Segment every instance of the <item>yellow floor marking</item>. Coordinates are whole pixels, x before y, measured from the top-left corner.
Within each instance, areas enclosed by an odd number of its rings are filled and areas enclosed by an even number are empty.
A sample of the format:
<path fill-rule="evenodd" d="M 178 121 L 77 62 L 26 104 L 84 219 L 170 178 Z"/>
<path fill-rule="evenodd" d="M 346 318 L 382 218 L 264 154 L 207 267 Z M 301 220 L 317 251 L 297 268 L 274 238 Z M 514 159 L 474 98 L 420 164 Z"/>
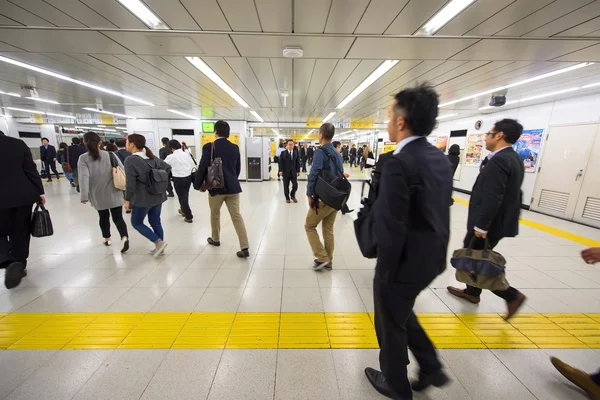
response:
<path fill-rule="evenodd" d="M 372 313 L 216 313 L 49 313 L 45 314 L 33 313 L 0 314 L 0 349 L 157 349 L 219 349 L 280 348 L 295 349 L 318 348 L 378 348 Z M 520 314 L 507 324 L 499 314 L 420 314 L 418 317 L 436 347 L 450 349 L 479 348 L 600 348 L 600 314 Z"/>

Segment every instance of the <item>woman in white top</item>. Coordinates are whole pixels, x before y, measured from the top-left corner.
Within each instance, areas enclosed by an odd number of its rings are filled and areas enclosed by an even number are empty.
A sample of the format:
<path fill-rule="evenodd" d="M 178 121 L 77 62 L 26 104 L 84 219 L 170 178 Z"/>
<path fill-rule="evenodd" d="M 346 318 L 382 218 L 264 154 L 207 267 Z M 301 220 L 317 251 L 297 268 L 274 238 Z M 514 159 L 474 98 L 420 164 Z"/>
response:
<path fill-rule="evenodd" d="M 192 182 L 192 160 L 189 152 L 184 151 L 179 141 L 175 140 L 170 140 L 167 146 L 171 149 L 172 154 L 168 155 L 164 161 L 172 167 L 171 172 L 173 179 L 173 185 L 180 204 L 179 214 L 183 216 L 186 223 L 193 223 L 193 216 L 189 204 L 189 192 Z"/>

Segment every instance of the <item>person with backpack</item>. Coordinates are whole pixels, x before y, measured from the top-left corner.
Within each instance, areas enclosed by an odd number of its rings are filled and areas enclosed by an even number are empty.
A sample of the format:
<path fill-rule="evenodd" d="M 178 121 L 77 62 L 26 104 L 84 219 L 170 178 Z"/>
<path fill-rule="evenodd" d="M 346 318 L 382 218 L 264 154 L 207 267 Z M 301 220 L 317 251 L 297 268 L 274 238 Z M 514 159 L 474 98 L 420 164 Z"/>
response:
<path fill-rule="evenodd" d="M 132 210 L 131 223 L 136 230 L 154 244 L 154 248 L 149 252 L 155 257 L 162 255 L 168 243 L 164 239 L 164 232 L 161 222 L 161 213 L 162 205 L 167 199 L 167 191 L 171 166 L 157 157 L 153 153 L 146 145 L 146 138 L 139 134 L 132 134 L 127 137 L 127 150 L 131 152 L 132 156 L 128 157 L 125 162 L 126 183 L 125 200 L 125 210 Z M 144 224 L 147 215 L 150 227 Z"/>
<path fill-rule="evenodd" d="M 326 204 L 321 200 L 315 197 L 315 187 L 320 174 L 324 170 L 329 171 L 332 175 L 343 177 L 344 172 L 342 156 L 333 146 L 332 141 L 335 131 L 334 125 L 330 123 L 326 123 L 320 126 L 318 137 L 321 147 L 315 151 L 313 158 L 313 163 L 308 177 L 307 190 L 307 194 L 309 209 L 306 217 L 305 228 L 308 240 L 312 249 L 315 258 L 313 266 L 313 270 L 317 271 L 322 270 L 332 270 L 332 264 L 334 252 L 334 225 L 338 210 Z M 316 229 L 321 222 L 322 228 L 324 244 L 321 241 Z"/>

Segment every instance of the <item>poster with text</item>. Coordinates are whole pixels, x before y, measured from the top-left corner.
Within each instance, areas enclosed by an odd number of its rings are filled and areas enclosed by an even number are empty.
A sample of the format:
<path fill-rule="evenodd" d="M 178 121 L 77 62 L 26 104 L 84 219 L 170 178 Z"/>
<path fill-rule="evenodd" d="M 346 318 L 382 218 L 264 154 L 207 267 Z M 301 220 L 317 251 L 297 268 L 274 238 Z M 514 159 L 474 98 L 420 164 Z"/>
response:
<path fill-rule="evenodd" d="M 448 136 L 441 136 L 436 138 L 436 147 L 445 153 L 447 149 L 448 140 Z"/>
<path fill-rule="evenodd" d="M 513 146 L 514 149 L 524 161 L 525 172 L 533 173 L 535 170 L 540 152 L 543 133 L 544 129 L 536 129 L 532 130 L 524 130 L 520 138 Z"/>
<path fill-rule="evenodd" d="M 396 148 L 397 147 L 397 143 L 391 142 L 384 142 L 384 146 L 383 153 L 393 152 Z"/>
<path fill-rule="evenodd" d="M 476 133 L 467 135 L 466 145 L 465 152 L 465 165 L 478 166 L 481 162 L 482 158 L 482 154 L 485 143 L 485 134 L 481 133 Z"/>

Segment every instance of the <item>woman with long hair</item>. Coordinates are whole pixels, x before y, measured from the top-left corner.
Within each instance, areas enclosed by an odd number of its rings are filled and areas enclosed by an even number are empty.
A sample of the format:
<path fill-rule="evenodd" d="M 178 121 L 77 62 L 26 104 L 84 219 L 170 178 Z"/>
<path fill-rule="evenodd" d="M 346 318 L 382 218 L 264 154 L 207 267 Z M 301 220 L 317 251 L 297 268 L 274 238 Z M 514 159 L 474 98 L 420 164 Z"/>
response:
<path fill-rule="evenodd" d="M 371 150 L 370 146 L 366 145 L 363 155 L 363 159 L 361 163 L 361 172 L 363 168 L 371 168 L 375 165 L 374 161 L 374 155 L 372 151 Z M 371 165 L 369 162 L 369 159 L 373 160 Z"/>
<path fill-rule="evenodd" d="M 99 214 L 99 223 L 104 240 L 104 246 L 112 245 L 110 226 L 110 217 L 111 217 L 120 234 L 122 246 L 121 250 L 122 254 L 129 249 L 129 240 L 127 226 L 123 218 L 122 212 L 124 201 L 122 191 L 115 188 L 113 180 L 112 169 L 113 162 L 123 167 L 118 157 L 100 149 L 102 145 L 100 137 L 95 132 L 89 132 L 84 135 L 84 141 L 87 151 L 78 158 L 78 178 L 80 190 L 81 203 L 85 204 L 89 201 Z"/>
<path fill-rule="evenodd" d="M 146 145 L 146 139 L 143 135 L 132 134 L 127 137 L 127 150 L 133 154 L 125 160 L 126 183 L 125 200 L 125 210 L 132 210 L 131 219 L 132 226 L 141 234 L 153 243 L 155 247 L 149 252 L 156 257 L 163 254 L 168 242 L 164 241 L 164 231 L 160 220 L 161 215 L 162 203 L 167 200 L 166 188 L 161 194 L 149 189 L 150 175 L 156 169 L 170 172 L 171 166 L 158 158 L 153 153 Z M 147 215 L 150 228 L 143 223 Z"/>

